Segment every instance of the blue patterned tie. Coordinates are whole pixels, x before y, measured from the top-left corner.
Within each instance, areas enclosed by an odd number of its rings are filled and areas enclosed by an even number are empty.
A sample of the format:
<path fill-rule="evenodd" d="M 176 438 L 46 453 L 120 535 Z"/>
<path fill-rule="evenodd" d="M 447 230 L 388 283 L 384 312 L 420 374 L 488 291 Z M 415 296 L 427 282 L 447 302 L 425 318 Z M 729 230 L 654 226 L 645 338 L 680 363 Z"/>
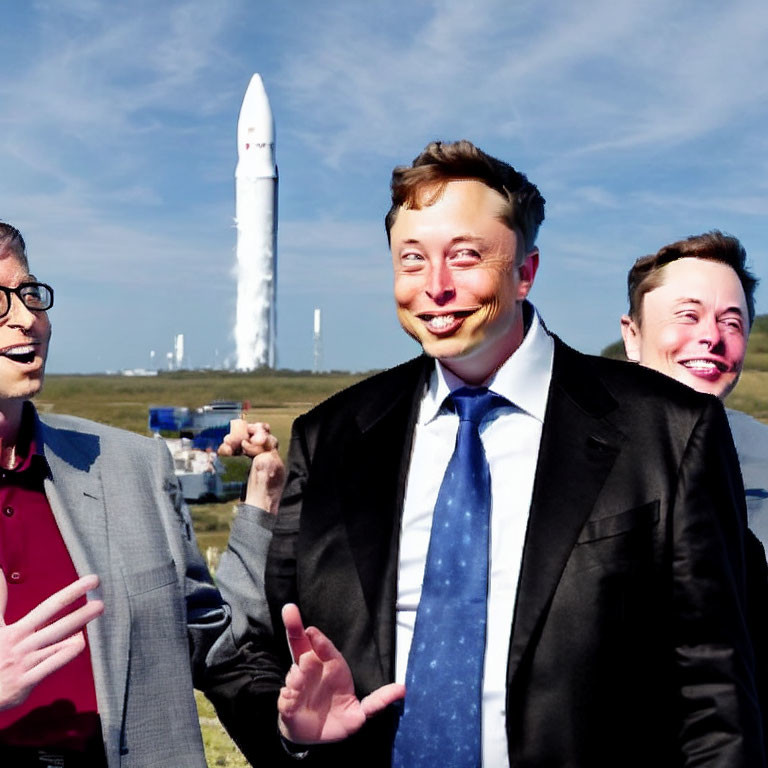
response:
<path fill-rule="evenodd" d="M 393 768 L 480 768 L 482 757 L 481 722 L 482 684 L 485 648 L 489 554 L 490 472 L 479 432 L 479 424 L 490 410 L 510 404 L 506 399 L 483 388 L 462 388 L 454 391 L 445 402 L 452 401 L 460 419 L 455 449 L 447 467 L 436 502 L 421 594 L 406 674 L 406 698 L 394 745 Z"/>

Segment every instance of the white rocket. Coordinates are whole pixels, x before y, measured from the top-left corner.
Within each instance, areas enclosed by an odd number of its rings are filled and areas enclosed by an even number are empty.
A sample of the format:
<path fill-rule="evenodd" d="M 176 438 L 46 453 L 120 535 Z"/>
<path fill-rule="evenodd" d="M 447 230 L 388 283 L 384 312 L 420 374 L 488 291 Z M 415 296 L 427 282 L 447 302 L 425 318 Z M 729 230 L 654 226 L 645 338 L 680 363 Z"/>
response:
<path fill-rule="evenodd" d="M 277 190 L 278 176 L 275 160 L 275 136 L 273 116 L 260 74 L 254 74 L 244 95 L 237 126 L 238 161 L 235 172 L 235 214 L 237 230 L 237 264 L 238 286 L 235 334 L 238 370 L 251 370 L 260 367 L 276 367 L 276 281 Z"/>

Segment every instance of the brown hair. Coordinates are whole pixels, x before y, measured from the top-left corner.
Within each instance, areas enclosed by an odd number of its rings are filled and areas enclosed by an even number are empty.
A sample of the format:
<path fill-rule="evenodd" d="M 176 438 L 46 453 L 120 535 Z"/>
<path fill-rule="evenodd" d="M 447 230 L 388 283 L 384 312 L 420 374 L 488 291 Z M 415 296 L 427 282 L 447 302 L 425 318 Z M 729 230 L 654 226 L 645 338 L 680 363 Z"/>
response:
<path fill-rule="evenodd" d="M 470 179 L 480 181 L 503 196 L 507 202 L 501 217 L 509 228 L 521 232 L 524 241 L 526 254 L 533 249 L 539 227 L 544 219 L 544 199 L 535 185 L 530 182 L 524 174 L 517 171 L 510 165 L 487 154 L 465 139 L 455 142 L 431 142 L 414 160 L 411 166 L 398 166 L 393 170 L 391 182 L 392 205 L 385 218 L 385 225 L 388 238 L 400 207 L 417 209 L 425 205 L 431 205 L 441 196 L 447 183 L 459 179 Z M 434 193 L 425 196 L 424 192 L 428 190 Z"/>
<path fill-rule="evenodd" d="M 639 258 L 630 270 L 628 276 L 629 315 L 640 327 L 642 301 L 645 294 L 661 285 L 663 281 L 663 268 L 669 263 L 684 258 L 695 258 L 719 262 L 731 267 L 739 278 L 745 295 L 750 327 L 755 317 L 754 293 L 759 280 L 746 266 L 746 253 L 744 248 L 736 237 L 714 230 L 709 232 L 689 237 L 663 247 L 655 254 Z"/>
<path fill-rule="evenodd" d="M 7 223 L 0 221 L 0 257 L 7 252 L 14 256 L 20 263 L 27 272 L 29 268 L 25 242 L 19 230 Z"/>

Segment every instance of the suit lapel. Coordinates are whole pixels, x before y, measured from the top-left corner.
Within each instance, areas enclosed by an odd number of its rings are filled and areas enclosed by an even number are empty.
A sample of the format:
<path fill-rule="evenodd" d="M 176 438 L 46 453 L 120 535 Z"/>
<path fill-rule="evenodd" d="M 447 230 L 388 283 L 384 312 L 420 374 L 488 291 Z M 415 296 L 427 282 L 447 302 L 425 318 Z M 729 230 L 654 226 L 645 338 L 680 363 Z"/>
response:
<path fill-rule="evenodd" d="M 620 449 L 624 436 L 604 418 L 617 404 L 598 378 L 591 375 L 588 366 L 578 363 L 579 355 L 556 340 L 552 380 L 543 429 L 518 589 L 508 666 L 508 681 L 510 685 L 531 642 L 537 635 L 549 604 L 582 527 L 593 509 L 599 493 Z"/>
<path fill-rule="evenodd" d="M 356 415 L 356 433 L 345 443 L 342 464 L 348 481 L 343 486 L 343 512 L 348 539 L 363 593 L 371 627 L 375 627 L 375 638 L 380 664 L 380 677 L 382 682 L 390 680 L 393 673 L 394 655 L 395 611 L 400 522 L 414 430 L 423 389 L 433 365 L 427 358 L 420 358 L 406 365 L 390 386 L 377 392 Z"/>
<path fill-rule="evenodd" d="M 509 659 L 508 678 L 511 682 L 541 621 L 579 533 L 591 510 L 624 440 L 623 435 L 604 417 L 618 405 L 599 380 L 587 373 L 577 354 L 557 340 L 552 381 L 543 430 L 521 571 Z M 376 392 L 358 411 L 354 420 L 357 427 L 345 436 L 341 464 L 346 478 L 342 493 L 342 511 L 355 567 L 366 605 L 353 607 L 366 610 L 365 623 L 374 629 L 380 667 L 367 684 L 372 688 L 392 679 L 393 670 L 398 557 L 401 514 L 414 430 L 423 389 L 433 365 L 426 357 L 406 365 L 391 385 Z"/>
<path fill-rule="evenodd" d="M 118 749 L 128 667 L 128 655 L 130 631 L 130 614 L 118 607 L 129 605 L 117 561 L 110 553 L 105 502 L 99 466 L 100 446 L 96 435 L 55 428 L 38 421 L 38 444 L 42 446 L 50 473 L 45 482 L 45 491 L 58 526 L 78 574 L 97 573 L 100 579 L 99 595 L 105 603 L 105 615 L 90 623 L 87 631 L 100 716 L 105 739 L 109 749 Z"/>

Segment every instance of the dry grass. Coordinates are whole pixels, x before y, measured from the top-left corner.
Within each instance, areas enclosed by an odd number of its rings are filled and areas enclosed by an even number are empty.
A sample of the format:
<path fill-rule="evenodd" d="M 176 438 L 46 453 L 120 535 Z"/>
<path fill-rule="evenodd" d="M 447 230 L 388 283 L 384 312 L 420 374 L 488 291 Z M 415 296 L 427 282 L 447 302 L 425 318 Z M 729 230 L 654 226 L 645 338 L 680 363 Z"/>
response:
<path fill-rule="evenodd" d="M 247 768 L 249 764 L 241 753 L 231 740 L 217 718 L 213 707 L 200 692 L 195 692 L 196 699 L 205 749 L 206 760 L 210 768 L 218 767 L 231 768 Z"/>
<path fill-rule="evenodd" d="M 743 411 L 768 424 L 768 370 L 746 370 L 742 375 L 738 385 L 727 401 L 728 407 Z"/>
<path fill-rule="evenodd" d="M 250 420 L 269 420 L 277 430 L 287 433 L 293 418 L 337 391 L 361 379 L 365 375 L 339 374 L 300 375 L 289 373 L 258 372 L 247 374 L 223 372 L 177 372 L 151 377 L 49 375 L 38 403 L 39 409 L 81 416 L 143 434 L 147 432 L 148 406 L 153 405 L 168 405 L 196 408 L 214 400 L 233 400 L 251 403 Z"/>

